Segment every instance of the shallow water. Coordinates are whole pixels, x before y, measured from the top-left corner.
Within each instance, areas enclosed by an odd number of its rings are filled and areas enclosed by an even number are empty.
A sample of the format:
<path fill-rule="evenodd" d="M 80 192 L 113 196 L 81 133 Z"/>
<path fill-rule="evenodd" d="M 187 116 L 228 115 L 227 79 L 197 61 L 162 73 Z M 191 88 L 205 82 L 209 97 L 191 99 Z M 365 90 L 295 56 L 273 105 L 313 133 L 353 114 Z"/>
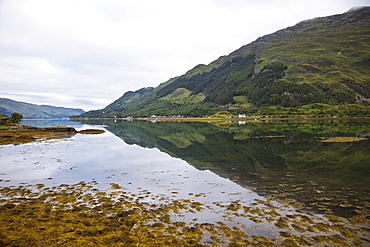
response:
<path fill-rule="evenodd" d="M 97 189 L 109 189 L 112 183 L 116 183 L 128 190 L 134 192 L 149 188 L 154 193 L 174 197 L 185 198 L 190 193 L 198 194 L 202 193 L 210 195 L 217 200 L 222 200 L 226 194 L 231 194 L 230 199 L 240 199 L 253 194 L 240 186 L 207 170 L 199 170 L 182 160 L 171 156 L 156 149 L 143 148 L 136 145 L 128 145 L 108 131 L 103 134 L 97 135 L 77 135 L 70 138 L 45 140 L 16 146 L 10 145 L 1 146 L 1 178 L 4 185 L 17 185 L 21 183 L 35 184 L 42 183 L 48 186 L 56 185 L 64 183 L 73 184 L 83 181 L 90 181 L 94 180 L 98 182 Z M 99 128 L 99 125 L 74 125 L 68 124 L 77 128 Z M 260 198 L 256 194 L 250 198 Z"/>
<path fill-rule="evenodd" d="M 86 135 L 78 134 L 70 138 L 41 140 L 37 142 L 18 145 L 5 145 L 0 147 L 0 186 L 3 192 L 2 204 L 18 198 L 3 188 L 27 187 L 36 193 L 48 195 L 49 187 L 61 194 L 64 186 L 70 186 L 74 192 L 84 190 L 83 194 L 100 192 L 113 193 L 106 196 L 114 201 L 125 192 L 144 208 L 148 204 L 154 204 L 167 209 L 170 221 L 159 221 L 170 225 L 174 222 L 183 222 L 188 226 L 196 226 L 202 229 L 203 237 L 197 240 L 201 244 L 209 243 L 224 245 L 231 243 L 234 237 L 244 233 L 243 241 L 255 241 L 278 244 L 288 240 L 296 243 L 320 245 L 340 243 L 352 243 L 369 244 L 369 185 L 368 181 L 369 155 L 368 143 L 369 121 L 350 123 L 336 122 L 329 124 L 317 122 L 313 124 L 302 123 L 224 123 L 221 127 L 204 123 L 164 123 L 112 121 L 88 122 L 84 123 L 63 121 L 28 121 L 21 124 L 39 126 L 66 125 L 74 127 L 78 130 L 89 128 L 101 128 L 109 131 L 99 135 Z M 335 143 L 323 143 L 321 139 L 335 136 L 360 136 L 365 139 L 357 142 Z M 212 224 L 218 232 L 212 232 L 198 224 Z"/>

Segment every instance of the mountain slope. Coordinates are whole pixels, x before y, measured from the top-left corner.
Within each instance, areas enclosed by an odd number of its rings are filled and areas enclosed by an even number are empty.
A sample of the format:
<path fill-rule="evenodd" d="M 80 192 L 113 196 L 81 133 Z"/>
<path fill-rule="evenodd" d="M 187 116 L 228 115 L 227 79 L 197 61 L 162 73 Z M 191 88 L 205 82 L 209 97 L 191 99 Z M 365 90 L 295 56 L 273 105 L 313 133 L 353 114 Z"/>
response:
<path fill-rule="evenodd" d="M 47 105 L 39 105 L 16 101 L 9 99 L 4 98 L 0 98 L 0 114 L 4 114 L 10 116 L 12 112 L 17 112 L 23 115 L 23 118 L 28 119 L 40 119 L 61 118 L 65 118 L 71 115 L 75 115 L 84 113 L 83 109 L 68 108 L 51 106 Z"/>
<path fill-rule="evenodd" d="M 83 117 L 143 116 L 158 115 L 177 115 L 196 116 L 209 115 L 221 110 L 228 110 L 234 113 L 251 113 L 268 106 L 298 108 L 307 105 L 318 103 L 329 105 L 368 104 L 370 100 L 370 36 L 370 6 L 351 10 L 343 14 L 303 21 L 293 26 L 259 38 L 255 41 L 233 52 L 227 56 L 223 56 L 208 65 L 198 65 L 184 75 L 171 79 L 155 88 L 144 88 L 134 92 L 128 92 L 108 106 L 101 110 L 84 113 Z"/>

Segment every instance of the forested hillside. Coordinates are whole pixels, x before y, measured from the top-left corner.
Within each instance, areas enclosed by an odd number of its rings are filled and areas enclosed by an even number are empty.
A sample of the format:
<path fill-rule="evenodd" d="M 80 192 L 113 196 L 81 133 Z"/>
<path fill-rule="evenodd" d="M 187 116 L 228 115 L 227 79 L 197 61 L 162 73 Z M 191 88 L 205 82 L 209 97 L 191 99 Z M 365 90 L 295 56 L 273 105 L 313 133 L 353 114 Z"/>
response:
<path fill-rule="evenodd" d="M 3 114 L 9 116 L 14 112 L 18 112 L 18 113 L 22 114 L 23 118 L 28 119 L 39 119 L 62 118 L 66 118 L 71 115 L 75 115 L 84 113 L 83 109 L 68 108 L 51 106 L 47 105 L 39 105 L 23 102 L 16 101 L 9 99 L 4 98 L 0 98 L 0 114 Z"/>
<path fill-rule="evenodd" d="M 128 116 L 141 117 L 147 117 L 153 115 L 180 115 L 197 117 L 206 115 L 210 115 L 222 110 L 227 110 L 233 114 L 268 115 L 302 115 L 343 116 L 370 116 L 370 6 L 351 10 L 343 14 L 303 21 L 293 26 L 259 38 L 255 41 L 233 52 L 227 56 L 223 56 L 208 65 L 198 65 L 184 75 L 171 79 L 155 88 L 144 88 L 134 92 L 128 92 L 108 106 L 101 110 L 92 111 L 85 113 L 80 117 L 124 117 Z"/>

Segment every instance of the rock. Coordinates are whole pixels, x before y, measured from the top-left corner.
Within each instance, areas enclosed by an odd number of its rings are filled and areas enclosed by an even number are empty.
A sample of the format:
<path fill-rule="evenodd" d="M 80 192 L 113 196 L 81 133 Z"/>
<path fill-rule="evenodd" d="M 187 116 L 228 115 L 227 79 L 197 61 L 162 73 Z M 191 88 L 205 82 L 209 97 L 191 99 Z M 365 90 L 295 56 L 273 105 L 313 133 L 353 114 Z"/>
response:
<path fill-rule="evenodd" d="M 77 132 L 74 128 L 67 126 L 50 126 L 52 127 L 48 127 L 44 129 L 49 130 L 61 132 Z"/>

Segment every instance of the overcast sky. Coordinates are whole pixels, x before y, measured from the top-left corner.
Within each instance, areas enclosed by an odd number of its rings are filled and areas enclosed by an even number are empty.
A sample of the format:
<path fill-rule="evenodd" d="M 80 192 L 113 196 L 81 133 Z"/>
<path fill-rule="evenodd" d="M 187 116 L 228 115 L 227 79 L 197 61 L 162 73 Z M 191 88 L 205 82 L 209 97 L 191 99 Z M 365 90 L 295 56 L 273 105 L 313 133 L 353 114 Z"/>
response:
<path fill-rule="evenodd" d="M 207 0 L 0 0 L 0 97 L 33 103 L 78 108 L 86 110 L 99 109 L 114 101 L 127 91 L 134 91 L 146 86 L 156 86 L 170 78 L 184 74 L 198 64 L 208 64 L 222 55 L 226 55 L 262 36 L 311 18 L 343 13 L 352 7 L 370 5 L 370 0 Z"/>

